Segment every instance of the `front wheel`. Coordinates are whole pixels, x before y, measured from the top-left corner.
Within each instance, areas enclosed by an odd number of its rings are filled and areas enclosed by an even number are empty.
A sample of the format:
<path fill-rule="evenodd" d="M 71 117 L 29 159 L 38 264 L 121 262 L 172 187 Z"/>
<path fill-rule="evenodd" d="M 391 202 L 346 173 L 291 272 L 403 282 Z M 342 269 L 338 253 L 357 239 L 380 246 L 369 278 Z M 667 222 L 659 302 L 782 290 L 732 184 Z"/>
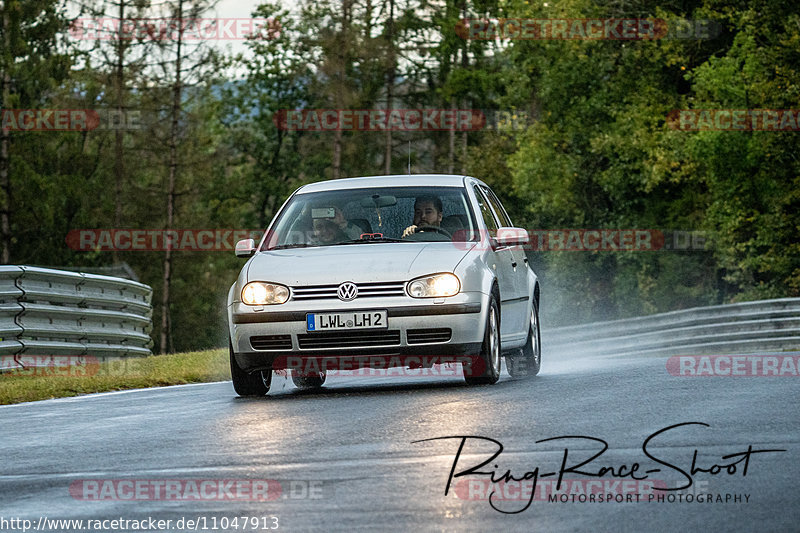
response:
<path fill-rule="evenodd" d="M 539 373 L 541 366 L 541 338 L 538 311 L 538 304 L 534 301 L 532 310 L 528 336 L 524 347 L 513 355 L 506 355 L 507 368 L 510 375 L 515 378 L 520 378 L 533 377 Z"/>
<path fill-rule="evenodd" d="M 489 302 L 489 312 L 487 318 L 487 322 L 479 361 L 475 364 L 471 365 L 470 372 L 465 372 L 465 380 L 469 385 L 486 384 L 495 384 L 499 379 L 501 364 L 500 329 L 500 318 L 496 296 L 492 295 Z"/>
<path fill-rule="evenodd" d="M 229 339 L 229 350 L 231 373 L 234 390 L 240 396 L 265 396 L 269 391 L 271 385 L 272 371 L 257 371 L 249 374 L 240 368 L 235 359 L 232 344 Z"/>

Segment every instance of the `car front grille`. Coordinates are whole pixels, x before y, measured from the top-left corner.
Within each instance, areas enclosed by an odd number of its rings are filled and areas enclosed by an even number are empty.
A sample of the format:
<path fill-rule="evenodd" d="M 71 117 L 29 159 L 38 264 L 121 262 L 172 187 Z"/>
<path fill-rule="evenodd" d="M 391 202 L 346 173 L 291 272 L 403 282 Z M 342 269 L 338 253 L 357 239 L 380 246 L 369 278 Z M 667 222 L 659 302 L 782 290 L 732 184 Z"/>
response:
<path fill-rule="evenodd" d="M 251 345 L 254 350 L 291 350 L 292 348 L 291 335 L 267 335 L 263 336 L 251 336 L 250 341 Z"/>
<path fill-rule="evenodd" d="M 306 334 L 298 334 L 298 344 L 301 349 L 315 349 L 330 348 L 337 349 L 394 346 L 400 345 L 401 339 L 399 330 L 378 330 L 374 331 L 348 331 Z"/>
<path fill-rule="evenodd" d="M 405 296 L 405 282 L 375 282 L 371 283 L 356 283 L 358 290 L 357 300 L 362 298 L 377 297 Z M 340 284 L 330 285 L 298 286 L 291 287 L 292 295 L 292 300 L 333 299 L 338 299 L 337 291 Z"/>
<path fill-rule="evenodd" d="M 445 343 L 450 341 L 452 333 L 451 328 L 430 328 L 428 329 L 419 329 L 407 330 L 407 344 Z"/>

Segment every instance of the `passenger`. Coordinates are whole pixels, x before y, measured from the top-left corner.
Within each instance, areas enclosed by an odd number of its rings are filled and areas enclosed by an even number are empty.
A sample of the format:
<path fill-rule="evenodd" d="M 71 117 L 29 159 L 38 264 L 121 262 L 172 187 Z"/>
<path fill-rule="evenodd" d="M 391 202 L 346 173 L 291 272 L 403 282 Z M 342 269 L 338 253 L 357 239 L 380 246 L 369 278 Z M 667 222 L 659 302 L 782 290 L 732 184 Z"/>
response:
<path fill-rule="evenodd" d="M 317 243 L 324 245 L 347 241 L 349 238 L 332 219 L 324 218 L 313 219 L 314 234 L 314 238 Z"/>
<path fill-rule="evenodd" d="M 364 229 L 345 218 L 343 212 L 338 206 L 334 206 L 334 216 L 332 220 L 344 233 L 349 239 L 360 239 L 361 234 L 365 233 Z"/>

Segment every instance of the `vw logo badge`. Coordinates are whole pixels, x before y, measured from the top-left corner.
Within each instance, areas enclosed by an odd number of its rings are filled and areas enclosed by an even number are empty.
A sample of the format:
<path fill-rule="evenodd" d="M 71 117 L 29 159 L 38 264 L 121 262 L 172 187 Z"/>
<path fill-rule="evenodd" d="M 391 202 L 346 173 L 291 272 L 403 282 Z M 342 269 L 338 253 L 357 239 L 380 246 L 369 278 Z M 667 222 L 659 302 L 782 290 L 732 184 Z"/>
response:
<path fill-rule="evenodd" d="M 337 290 L 337 295 L 340 300 L 345 301 L 350 301 L 356 298 L 358 294 L 358 288 L 354 283 L 350 282 L 347 282 L 340 284 Z"/>

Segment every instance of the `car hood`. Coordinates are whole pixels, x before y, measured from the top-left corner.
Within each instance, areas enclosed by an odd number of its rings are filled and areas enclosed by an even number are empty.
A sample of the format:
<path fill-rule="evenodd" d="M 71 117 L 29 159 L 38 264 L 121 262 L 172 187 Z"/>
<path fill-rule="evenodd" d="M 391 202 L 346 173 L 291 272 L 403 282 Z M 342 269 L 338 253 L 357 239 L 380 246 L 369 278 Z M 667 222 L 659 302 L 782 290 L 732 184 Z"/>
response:
<path fill-rule="evenodd" d="M 406 281 L 418 276 L 439 272 L 452 271 L 476 243 L 429 242 L 425 243 L 379 243 L 290 249 L 262 252 L 253 257 L 248 266 L 247 281 L 269 281 L 292 286 L 302 285 L 335 284 L 346 281 L 363 282 L 394 281 Z"/>

